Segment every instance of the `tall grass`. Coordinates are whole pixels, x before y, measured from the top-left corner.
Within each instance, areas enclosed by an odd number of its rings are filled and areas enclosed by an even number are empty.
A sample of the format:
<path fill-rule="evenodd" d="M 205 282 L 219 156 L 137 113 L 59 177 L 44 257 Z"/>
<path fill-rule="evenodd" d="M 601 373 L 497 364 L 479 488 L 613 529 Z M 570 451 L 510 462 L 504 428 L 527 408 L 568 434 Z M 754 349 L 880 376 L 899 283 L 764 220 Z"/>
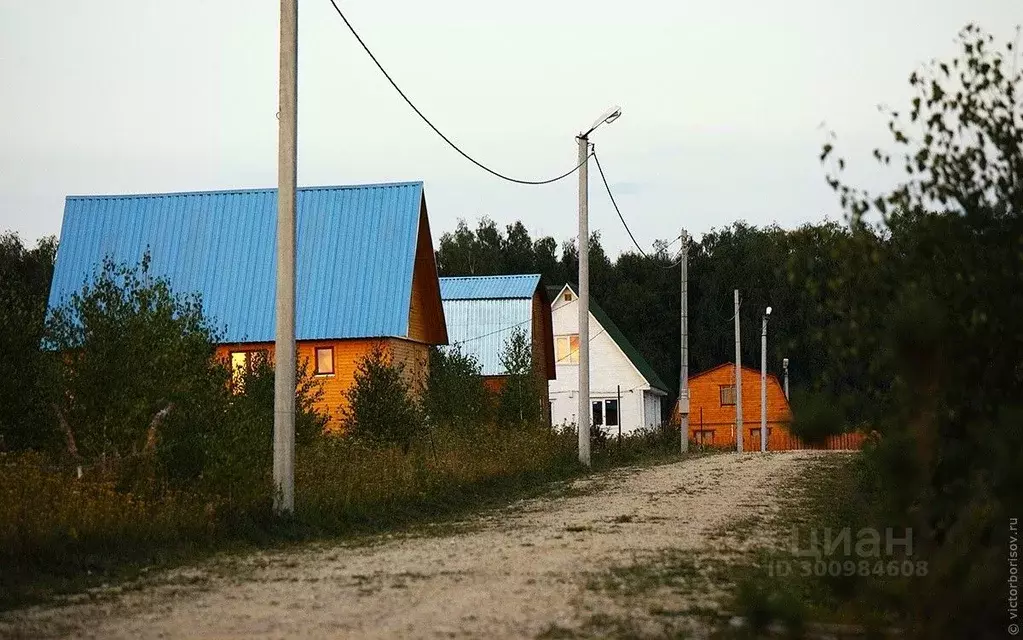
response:
<path fill-rule="evenodd" d="M 453 514 L 582 472 L 575 461 L 574 436 L 536 427 L 509 432 L 490 427 L 465 431 L 435 430 L 404 454 L 400 448 L 369 445 L 352 438 L 322 437 L 298 449 L 296 468 L 296 511 L 293 519 L 283 522 L 271 516 L 269 468 L 254 464 L 247 489 L 226 495 L 200 481 L 185 489 L 171 487 L 153 475 L 111 464 L 104 470 L 88 470 L 83 476 L 38 454 L 0 455 L 0 607 L 100 582 L 148 565 L 186 560 L 201 552 L 288 539 L 338 535 L 411 524 L 424 519 Z"/>

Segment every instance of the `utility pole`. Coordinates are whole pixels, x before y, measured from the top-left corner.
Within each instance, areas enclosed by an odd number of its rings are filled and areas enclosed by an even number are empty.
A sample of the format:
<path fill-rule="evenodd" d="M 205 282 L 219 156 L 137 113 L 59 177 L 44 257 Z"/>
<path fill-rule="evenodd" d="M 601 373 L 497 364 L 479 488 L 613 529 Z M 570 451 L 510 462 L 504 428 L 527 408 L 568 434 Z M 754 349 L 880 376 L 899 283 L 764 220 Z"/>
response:
<path fill-rule="evenodd" d="M 742 373 L 740 339 L 740 319 L 739 315 L 740 305 L 739 289 L 734 290 L 734 291 L 734 317 L 735 339 L 735 389 L 736 423 L 736 444 L 738 453 L 743 453 L 743 433 L 742 390 Z"/>
<path fill-rule="evenodd" d="M 761 364 L 761 397 L 760 434 L 761 438 L 760 447 L 761 452 L 767 452 L 767 396 L 766 389 L 767 337 L 767 330 L 768 318 L 771 314 L 772 308 L 768 306 L 762 320 L 762 340 L 761 349 L 762 353 Z"/>
<path fill-rule="evenodd" d="M 579 292 L 578 322 L 579 338 L 578 371 L 579 385 L 578 438 L 578 453 L 580 462 L 589 467 L 591 463 L 590 448 L 590 422 L 592 418 L 589 385 L 589 286 L 588 241 L 589 237 L 588 224 L 588 180 L 589 134 L 601 125 L 615 121 L 621 114 L 621 108 L 616 106 L 608 110 L 588 129 L 576 137 L 578 149 L 579 195 L 579 230 L 578 234 L 579 252 Z"/>
<path fill-rule="evenodd" d="M 788 370 L 789 364 L 789 358 L 783 358 L 784 385 L 784 390 L 786 399 L 789 400 L 789 374 Z"/>
<path fill-rule="evenodd" d="M 274 510 L 279 514 L 291 514 L 294 508 L 295 387 L 296 380 L 295 293 L 296 286 L 295 263 L 297 162 L 297 92 L 298 0 L 281 0 L 280 21 L 279 114 L 279 170 L 276 265 L 276 292 L 274 438 L 273 474 L 274 484 Z"/>
<path fill-rule="evenodd" d="M 589 143 L 586 133 L 577 137 L 578 149 L 579 177 L 579 229 L 578 233 L 579 275 L 578 323 L 579 335 L 579 397 L 578 452 L 580 462 L 588 467 L 591 463 L 590 446 L 590 429 L 591 411 L 589 393 L 589 328 L 588 324 L 589 290 L 588 247 L 588 163 Z"/>
<path fill-rule="evenodd" d="M 688 236 L 683 228 L 681 235 L 681 258 L 680 262 L 681 268 L 681 358 L 679 404 L 681 445 L 681 453 L 685 454 L 688 450 L 689 438 L 689 422 L 690 402 L 688 380 L 688 312 L 687 287 L 688 273 L 687 269 L 688 257 Z"/>

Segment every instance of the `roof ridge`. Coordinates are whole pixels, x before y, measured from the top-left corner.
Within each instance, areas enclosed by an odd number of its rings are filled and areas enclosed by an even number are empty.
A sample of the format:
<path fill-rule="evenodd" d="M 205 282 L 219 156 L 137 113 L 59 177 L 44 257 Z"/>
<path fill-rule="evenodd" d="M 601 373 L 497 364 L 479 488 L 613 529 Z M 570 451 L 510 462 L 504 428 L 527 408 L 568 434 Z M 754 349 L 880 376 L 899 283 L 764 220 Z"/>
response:
<path fill-rule="evenodd" d="M 206 190 L 116 194 L 86 194 L 80 195 L 70 194 L 66 196 L 66 200 L 132 199 L 190 196 L 215 195 L 238 195 L 258 193 L 269 193 L 277 191 L 277 187 L 258 187 L 254 188 L 220 189 Z M 341 185 L 313 185 L 297 187 L 297 191 L 317 191 L 350 190 L 397 187 L 420 186 L 425 185 L 422 180 Z"/>
<path fill-rule="evenodd" d="M 495 278 L 533 278 L 541 275 L 542 274 L 531 273 L 529 274 L 500 274 L 476 276 L 441 276 L 441 279 L 472 279 Z"/>

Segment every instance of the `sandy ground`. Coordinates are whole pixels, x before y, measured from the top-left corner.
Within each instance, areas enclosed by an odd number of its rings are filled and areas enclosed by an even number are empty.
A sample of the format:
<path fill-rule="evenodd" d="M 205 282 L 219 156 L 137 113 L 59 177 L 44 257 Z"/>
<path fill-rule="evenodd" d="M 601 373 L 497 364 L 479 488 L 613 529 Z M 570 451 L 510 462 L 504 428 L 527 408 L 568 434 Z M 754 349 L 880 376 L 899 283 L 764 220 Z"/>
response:
<path fill-rule="evenodd" d="M 218 559 L 198 567 L 178 570 L 127 589 L 113 590 L 74 602 L 10 612 L 0 617 L 0 636 L 29 637 L 158 638 L 254 638 L 307 637 L 414 638 L 463 637 L 520 638 L 584 629 L 584 621 L 598 611 L 630 616 L 628 600 L 593 589 L 593 576 L 672 549 L 673 553 L 720 554 L 767 543 L 765 527 L 738 526 L 730 539 L 720 534 L 736 523 L 768 518 L 778 506 L 775 490 L 821 453 L 785 452 L 762 455 L 713 455 L 662 466 L 612 471 L 576 482 L 552 496 L 524 501 L 434 530 L 398 536 L 382 536 L 355 544 L 297 546 L 281 552 Z"/>

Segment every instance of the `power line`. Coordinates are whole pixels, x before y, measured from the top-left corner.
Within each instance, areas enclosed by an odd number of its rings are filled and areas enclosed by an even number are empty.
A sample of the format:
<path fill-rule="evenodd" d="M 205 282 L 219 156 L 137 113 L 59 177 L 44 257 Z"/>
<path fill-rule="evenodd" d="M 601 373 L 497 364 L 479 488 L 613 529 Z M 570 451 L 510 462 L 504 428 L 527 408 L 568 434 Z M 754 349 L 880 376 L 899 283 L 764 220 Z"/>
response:
<path fill-rule="evenodd" d="M 524 321 L 498 329 L 485 334 L 476 336 L 452 343 L 450 346 L 454 347 L 487 337 L 513 329 L 532 321 L 532 317 Z"/>
<path fill-rule="evenodd" d="M 464 151 L 435 126 L 411 100 L 392 78 L 363 40 L 341 10 L 335 0 L 330 0 L 331 4 L 336 12 L 385 78 L 411 108 L 439 137 L 464 158 L 485 171 L 501 179 L 514 183 L 528 185 L 543 185 L 553 183 L 563 179 L 575 173 L 588 159 L 562 174 L 552 178 L 539 180 L 524 180 L 511 177 L 492 169 L 478 161 Z"/>
<path fill-rule="evenodd" d="M 574 351 L 573 352 L 569 346 L 569 353 L 568 353 L 560 358 L 556 359 L 555 363 L 561 362 L 566 359 L 570 359 L 573 353 L 578 354 L 578 350 Z M 607 331 L 603 327 L 602 329 L 592 336 L 591 336 L 587 342 L 587 344 L 592 343 L 594 339 L 595 339 Z"/>
<path fill-rule="evenodd" d="M 637 248 L 644 257 L 648 257 L 644 249 L 638 243 L 633 235 L 620 210 L 611 191 L 607 180 L 602 169 L 595 150 L 590 154 L 593 156 L 597 167 L 610 199 L 620 219 L 633 242 Z"/>

